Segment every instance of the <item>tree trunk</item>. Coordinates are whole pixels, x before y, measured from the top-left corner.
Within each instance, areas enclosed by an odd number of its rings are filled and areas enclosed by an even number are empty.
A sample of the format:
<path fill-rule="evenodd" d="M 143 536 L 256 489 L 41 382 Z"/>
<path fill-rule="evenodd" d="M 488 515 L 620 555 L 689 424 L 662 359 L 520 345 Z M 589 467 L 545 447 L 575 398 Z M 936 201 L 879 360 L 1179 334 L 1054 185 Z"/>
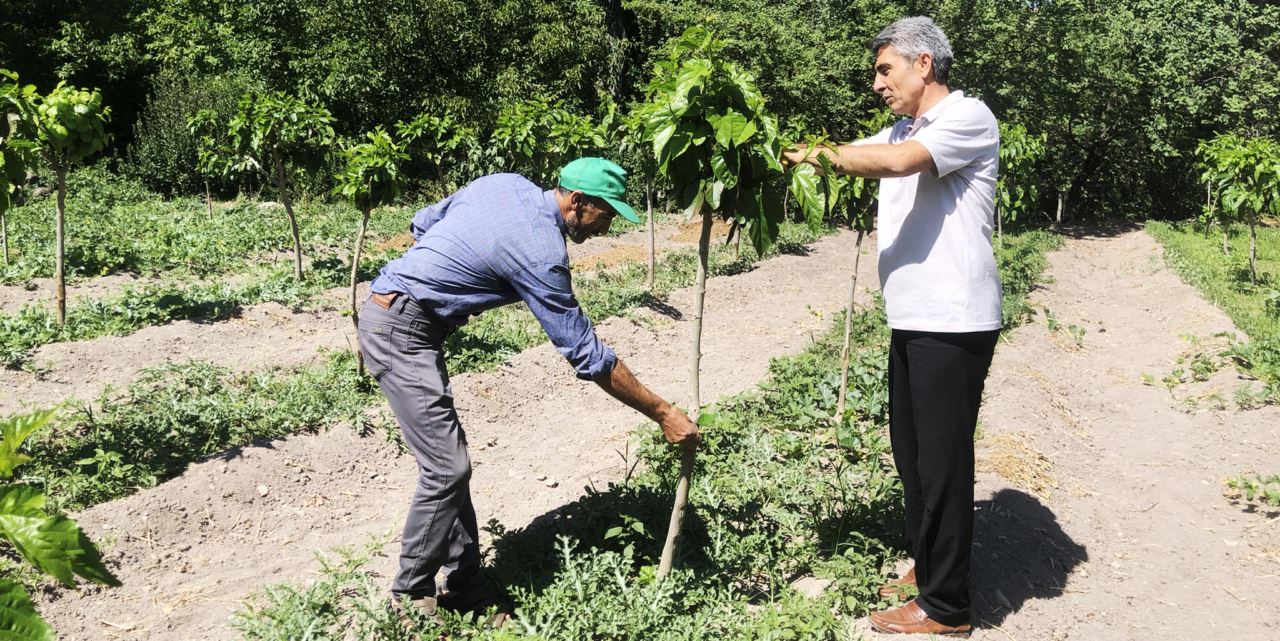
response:
<path fill-rule="evenodd" d="M 846 316 L 844 342 L 842 353 L 842 359 L 841 382 L 838 394 L 838 399 L 836 419 L 841 420 L 845 412 L 851 345 L 851 335 L 852 319 L 855 310 L 856 290 L 861 252 L 861 246 L 864 236 L 864 231 L 860 229 L 857 234 L 855 245 L 855 263 L 852 278 L 849 301 Z"/>
<path fill-rule="evenodd" d="M 1002 246 L 1003 235 L 1002 230 L 1002 218 L 999 206 L 997 203 L 994 212 L 995 216 L 997 239 L 997 246 Z"/>
<path fill-rule="evenodd" d="M 64 326 L 66 313 L 65 260 L 65 246 L 64 223 L 65 218 L 66 168 L 60 167 L 56 169 L 57 186 L 55 232 L 56 253 L 55 262 L 56 312 L 56 320 L 59 327 Z"/>
<path fill-rule="evenodd" d="M 1250 234 L 1250 240 L 1249 261 L 1251 285 L 1257 285 L 1257 259 L 1256 254 L 1257 232 L 1256 233 L 1257 222 L 1255 218 L 1252 217 L 1248 218 Z"/>
<path fill-rule="evenodd" d="M 1224 220 L 1219 223 L 1222 229 L 1222 249 L 1225 256 L 1230 256 L 1229 237 L 1229 225 L 1228 221 Z"/>
<path fill-rule="evenodd" d="M 1056 224 L 1061 225 L 1066 217 L 1067 199 L 1067 192 L 1059 191 L 1057 199 Z"/>
<path fill-rule="evenodd" d="M 287 188 L 287 179 L 283 162 L 278 149 L 273 149 L 272 153 L 276 171 L 276 185 L 290 223 L 294 246 L 295 260 L 295 277 L 298 282 L 303 281 L 303 265 L 299 229 Z"/>
<path fill-rule="evenodd" d="M 699 247 L 699 258 L 696 282 L 690 362 L 690 416 L 696 423 L 700 414 L 700 380 L 701 336 L 710 238 L 713 212 L 709 209 L 704 208 Z M 690 448 L 682 452 L 681 472 L 667 535 L 656 576 L 661 579 L 668 575 L 672 567 L 684 512 L 687 502 L 695 451 Z"/>
<path fill-rule="evenodd" d="M 362 210 L 362 217 L 353 254 L 352 267 L 350 277 L 350 302 L 354 329 L 358 330 L 357 286 L 358 282 L 358 271 L 369 218 L 371 212 L 367 207 Z M 356 354 L 358 361 L 358 371 L 362 376 L 364 372 L 362 354 L 357 343 Z"/>
<path fill-rule="evenodd" d="M 652 204 L 653 198 L 652 181 L 647 179 L 645 189 L 646 199 L 648 242 L 648 287 L 651 294 L 655 288 L 656 256 L 655 227 Z"/>
<path fill-rule="evenodd" d="M 204 182 L 206 193 L 207 216 L 210 221 L 214 220 L 213 219 L 213 212 L 210 188 L 209 183 L 206 179 Z"/>
<path fill-rule="evenodd" d="M 7 233 L 7 219 L 6 212 L 0 208 L 0 243 L 3 247 L 3 259 L 6 266 L 10 264 L 10 258 L 9 245 Z"/>

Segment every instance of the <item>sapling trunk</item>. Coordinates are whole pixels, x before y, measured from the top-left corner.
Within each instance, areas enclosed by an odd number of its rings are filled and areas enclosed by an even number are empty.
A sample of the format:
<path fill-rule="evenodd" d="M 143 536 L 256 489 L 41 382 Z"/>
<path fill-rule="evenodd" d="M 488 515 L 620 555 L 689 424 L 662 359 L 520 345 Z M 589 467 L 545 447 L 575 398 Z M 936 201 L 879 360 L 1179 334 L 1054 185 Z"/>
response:
<path fill-rule="evenodd" d="M 861 253 L 861 246 L 864 236 L 864 230 L 858 229 L 855 245 L 855 263 L 851 280 L 850 296 L 846 312 L 844 341 L 842 353 L 842 360 L 841 381 L 839 390 L 836 417 L 838 421 L 843 417 L 846 405 L 846 396 L 848 385 L 848 376 L 850 360 L 852 319 L 854 315 L 858 275 Z"/>
<path fill-rule="evenodd" d="M 1256 249 L 1257 241 L 1256 220 L 1252 217 L 1248 218 L 1250 234 L 1250 250 L 1249 257 L 1250 275 L 1251 285 L 1257 285 L 1257 262 Z"/>
<path fill-rule="evenodd" d="M 7 216 L 4 210 L 0 210 L 0 242 L 3 246 L 3 259 L 6 266 L 10 263 L 10 259 L 9 244 L 7 234 Z"/>
<path fill-rule="evenodd" d="M 1002 246 L 1003 237 L 1002 228 L 1002 217 L 998 203 L 995 208 L 995 216 L 997 231 L 997 246 Z M 862 239 L 859 236 L 859 241 Z"/>
<path fill-rule="evenodd" d="M 303 268 L 299 229 L 287 188 L 287 178 L 282 158 L 278 149 L 273 149 L 272 153 L 276 171 L 276 185 L 290 223 L 294 247 L 295 261 L 295 277 L 298 282 L 303 281 Z"/>
<path fill-rule="evenodd" d="M 55 276 L 56 298 L 56 320 L 59 327 L 65 325 L 66 307 L 65 259 L 65 244 L 64 225 L 65 215 L 66 171 L 65 167 L 58 167 L 56 172 L 58 184 L 57 189 L 55 225 Z"/>
<path fill-rule="evenodd" d="M 653 198 L 652 181 L 647 179 L 645 188 L 646 200 L 648 243 L 648 263 L 647 270 L 649 292 L 653 293 L 655 287 L 656 255 L 655 230 L 655 224 L 653 215 L 652 202 Z"/>
<path fill-rule="evenodd" d="M 710 239 L 713 211 L 703 208 L 696 281 L 690 362 L 690 413 L 692 420 L 697 421 L 700 413 L 700 379 L 701 337 Z M 675 499 L 667 535 L 656 576 L 660 579 L 668 575 L 672 567 L 686 505 L 694 462 L 695 451 L 688 447 L 682 453 L 680 478 L 677 485 Z"/>
<path fill-rule="evenodd" d="M 350 302 L 353 324 L 358 333 L 357 285 L 358 281 L 358 270 L 362 254 L 362 250 L 367 228 L 367 224 L 370 217 L 370 208 L 366 206 L 362 210 L 362 217 L 353 254 L 352 265 L 350 276 Z M 363 374 L 363 363 L 362 354 L 357 346 L 356 351 L 359 373 Z"/>
<path fill-rule="evenodd" d="M 207 214 L 209 220 L 213 220 L 213 210 L 212 206 L 211 193 L 209 183 L 206 179 L 204 182 L 206 192 L 206 196 Z"/>

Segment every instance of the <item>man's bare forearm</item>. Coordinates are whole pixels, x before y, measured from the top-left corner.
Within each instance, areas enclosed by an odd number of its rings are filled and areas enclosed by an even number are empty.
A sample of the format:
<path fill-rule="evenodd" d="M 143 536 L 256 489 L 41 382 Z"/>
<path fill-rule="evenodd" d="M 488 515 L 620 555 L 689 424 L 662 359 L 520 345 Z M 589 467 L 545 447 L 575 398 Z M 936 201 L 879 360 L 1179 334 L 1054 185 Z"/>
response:
<path fill-rule="evenodd" d="M 596 381 L 599 386 L 612 396 L 632 408 L 640 412 L 655 422 L 661 422 L 665 414 L 671 410 L 671 404 L 655 394 L 638 381 L 623 361 L 619 359 L 610 375 Z"/>
<path fill-rule="evenodd" d="M 824 153 L 830 159 L 835 170 L 840 174 L 872 178 L 902 177 L 933 170 L 933 160 L 927 149 L 916 141 L 907 141 L 900 144 L 888 144 L 823 146 L 814 148 L 800 147 L 785 153 L 786 160 L 791 164 L 806 162 L 820 168 L 819 155 Z"/>
<path fill-rule="evenodd" d="M 658 424 L 668 442 L 690 448 L 696 447 L 701 438 L 698 428 L 683 412 L 652 392 L 637 380 L 626 365 L 619 359 L 610 375 L 596 381 L 599 386 L 615 398 L 643 414 Z"/>

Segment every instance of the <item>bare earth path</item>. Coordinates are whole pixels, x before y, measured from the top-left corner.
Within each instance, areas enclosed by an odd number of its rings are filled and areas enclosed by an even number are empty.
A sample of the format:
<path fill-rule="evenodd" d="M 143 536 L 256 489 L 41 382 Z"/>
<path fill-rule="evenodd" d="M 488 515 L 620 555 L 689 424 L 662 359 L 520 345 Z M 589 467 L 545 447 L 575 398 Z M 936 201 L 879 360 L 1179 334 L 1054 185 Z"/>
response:
<path fill-rule="evenodd" d="M 1141 375 L 1165 376 L 1187 344 L 1183 334 L 1203 336 L 1235 329 L 1227 317 L 1166 268 L 1159 245 L 1140 229 L 1074 237 L 1050 257 L 1050 282 L 1031 299 L 1052 311 L 1064 329 L 1051 333 L 1043 317 L 1012 332 L 997 350 L 981 418 L 978 481 L 975 490 L 977 524 L 973 582 L 977 618 L 982 622 L 972 638 L 987 641 L 1080 639 L 1085 641 L 1184 640 L 1274 641 L 1280 638 L 1280 518 L 1246 511 L 1222 497 L 1222 479 L 1247 471 L 1280 472 L 1280 410 L 1183 411 L 1162 385 L 1144 386 Z M 1239 381 L 1233 372 L 1223 372 L 1210 382 L 1228 398 Z M 1073 323 L 1086 329 L 1081 349 L 1064 328 Z"/>
<path fill-rule="evenodd" d="M 399 456 L 378 434 L 362 439 L 343 426 L 321 434 L 298 436 L 235 450 L 220 459 L 194 465 L 182 476 L 159 487 L 75 515 L 95 540 L 110 540 L 108 558 L 126 585 L 119 589 L 49 597 L 40 606 L 65 641 L 112 639 L 178 640 L 235 638 L 225 623 L 247 592 L 268 583 L 309 578 L 316 567 L 312 552 L 398 533 L 415 472 L 411 457 Z M 455 376 L 453 387 L 476 467 L 472 491 L 481 522 L 495 517 L 508 527 L 522 527 L 539 516 L 579 497 L 588 484 L 600 486 L 622 476 L 627 433 L 643 419 L 592 385 L 578 380 L 549 344 L 526 351 L 496 371 Z M 800 351 L 845 303 L 855 235 L 847 232 L 815 242 L 806 256 L 784 255 L 766 261 L 750 272 L 709 281 L 702 381 L 704 399 L 748 390 L 766 375 L 769 357 Z M 685 397 L 690 289 L 672 294 L 669 309 L 641 311 L 602 323 L 598 330 L 645 383 L 664 396 L 681 403 Z M 863 260 L 861 282 L 874 287 L 873 261 Z M 381 559 L 385 573 L 392 569 L 392 559 Z"/>
<path fill-rule="evenodd" d="M 323 304 L 319 311 L 294 311 L 275 302 L 246 306 L 231 318 L 213 321 L 181 321 L 146 327 L 124 336 L 105 336 L 88 340 L 49 344 L 32 351 L 33 371 L 0 367 L 0 415 L 46 406 L 72 399 L 91 402 L 106 386 L 124 387 L 144 369 L 168 362 L 202 360 L 238 370 L 257 370 L 275 366 L 292 369 L 323 361 L 318 349 L 351 349 L 354 335 L 350 319 L 332 311 L 348 307 L 347 289 L 339 288 L 320 293 L 315 300 Z M 624 263 L 647 261 L 647 231 L 638 230 L 569 247 L 575 276 Z M 85 280 L 68 288 L 68 299 L 109 297 L 127 286 L 155 281 L 122 274 Z M 28 301 L 52 305 L 52 279 L 42 279 L 37 290 L 29 293 L 17 286 L 0 286 L 0 313 L 15 313 Z M 665 223 L 655 230 L 658 254 L 697 245 L 681 239 L 690 233 L 685 227 Z M 363 283 L 358 298 L 366 296 L 368 283 Z"/>

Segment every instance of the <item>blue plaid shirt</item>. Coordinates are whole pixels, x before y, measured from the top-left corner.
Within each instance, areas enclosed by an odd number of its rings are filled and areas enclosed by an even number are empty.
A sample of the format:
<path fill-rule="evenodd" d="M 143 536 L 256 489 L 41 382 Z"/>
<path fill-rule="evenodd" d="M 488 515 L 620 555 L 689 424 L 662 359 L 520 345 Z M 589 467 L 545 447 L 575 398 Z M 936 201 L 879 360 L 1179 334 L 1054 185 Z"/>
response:
<path fill-rule="evenodd" d="M 618 359 L 612 349 L 602 344 L 573 293 L 565 237 L 565 226 L 553 191 L 545 191 L 517 174 L 496 174 L 477 179 L 445 199 L 416 212 L 409 226 L 416 243 L 401 257 L 387 264 L 370 286 L 374 293 L 402 292 L 410 295 L 426 308 L 454 325 L 464 324 L 469 316 L 523 299 L 559 352 L 571 363 L 580 379 L 597 379 L 611 373 Z"/>

